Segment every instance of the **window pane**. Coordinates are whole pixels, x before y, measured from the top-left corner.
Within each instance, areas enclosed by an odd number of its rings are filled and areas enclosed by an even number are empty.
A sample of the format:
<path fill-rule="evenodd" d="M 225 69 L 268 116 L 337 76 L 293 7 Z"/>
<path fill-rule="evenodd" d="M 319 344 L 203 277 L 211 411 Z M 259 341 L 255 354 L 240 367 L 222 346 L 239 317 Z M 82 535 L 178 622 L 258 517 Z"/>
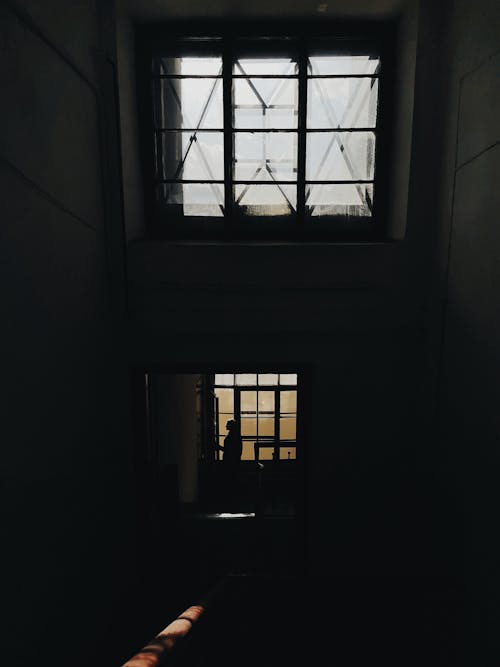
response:
<path fill-rule="evenodd" d="M 236 374 L 236 384 L 241 386 L 246 385 L 256 385 L 257 383 L 257 375 L 255 374 Z"/>
<path fill-rule="evenodd" d="M 309 57 L 308 70 L 310 74 L 317 75 L 361 74 L 374 74 L 377 70 L 380 63 L 380 59 L 376 57 L 367 55 L 336 55 L 322 56 L 318 55 Z"/>
<path fill-rule="evenodd" d="M 378 86 L 378 79 L 362 78 L 341 78 L 337 79 L 311 79 L 308 83 L 308 99 L 307 128 L 339 128 L 375 127 L 377 114 Z"/>
<path fill-rule="evenodd" d="M 297 127 L 297 106 L 298 82 L 294 79 L 237 79 L 233 81 L 234 99 L 234 123 L 236 128 L 260 128 L 264 129 L 293 128 Z"/>
<path fill-rule="evenodd" d="M 297 391 L 280 391 L 280 413 L 297 413 Z"/>
<path fill-rule="evenodd" d="M 233 389 L 223 389 L 217 388 L 215 390 L 215 394 L 218 399 L 219 411 L 221 413 L 234 413 L 234 393 Z"/>
<path fill-rule="evenodd" d="M 266 374 L 259 374 L 258 379 L 259 385 L 268 385 L 274 386 L 278 384 L 278 374 L 274 374 L 268 373 Z"/>
<path fill-rule="evenodd" d="M 153 106 L 153 120 L 155 128 L 165 128 L 180 129 L 183 125 L 181 102 L 181 84 L 179 79 L 158 79 L 152 81 Z"/>
<path fill-rule="evenodd" d="M 241 412 L 251 412 L 256 415 L 257 411 L 257 391 L 242 391 L 240 395 L 241 407 Z"/>
<path fill-rule="evenodd" d="M 158 57 L 153 59 L 153 75 L 170 75 L 174 74 L 185 75 L 193 75 L 216 76 L 221 75 L 222 71 L 222 61 L 220 57 Z"/>
<path fill-rule="evenodd" d="M 252 442 L 243 442 L 242 451 L 242 460 L 255 460 L 255 452 L 254 443 Z"/>
<path fill-rule="evenodd" d="M 280 440 L 296 440 L 296 417 L 288 418 L 280 418 Z"/>
<path fill-rule="evenodd" d="M 280 459 L 285 460 L 289 459 L 291 460 L 295 460 L 296 458 L 296 447 L 290 447 L 286 446 L 288 447 L 280 447 Z"/>
<path fill-rule="evenodd" d="M 261 437 L 270 437 L 274 436 L 275 429 L 274 428 L 274 417 L 259 417 L 258 424 L 258 435 Z"/>
<path fill-rule="evenodd" d="M 274 413 L 275 405 L 275 395 L 274 391 L 258 391 L 258 404 L 259 414 L 264 413 Z"/>
<path fill-rule="evenodd" d="M 235 180 L 243 180 L 261 181 L 286 180 L 293 181 L 296 177 L 297 153 L 297 136 L 296 132 L 288 133 L 274 133 L 257 132 L 255 133 L 235 133 L 235 153 L 234 176 Z"/>
<path fill-rule="evenodd" d="M 280 374 L 280 384 L 283 385 L 296 385 L 297 383 L 297 374 Z"/>
<path fill-rule="evenodd" d="M 373 132 L 346 132 L 316 133 L 312 132 L 307 134 L 306 161 L 306 180 L 312 180 L 333 181 L 338 180 L 371 180 L 374 176 L 375 150 L 375 136 Z"/>
<path fill-rule="evenodd" d="M 195 180 L 223 180 L 224 176 L 223 139 L 223 132 L 179 132 L 170 131 L 157 134 L 156 154 L 157 178 L 162 179 Z"/>
<path fill-rule="evenodd" d="M 230 386 L 234 384 L 234 374 L 215 374 L 215 384 L 218 385 L 223 385 Z"/>
<path fill-rule="evenodd" d="M 215 217 L 219 217 L 223 216 L 223 205 L 224 201 L 223 186 L 219 184 L 184 184 L 174 183 L 172 184 L 160 184 L 157 188 L 157 198 L 160 205 L 160 209 L 163 208 L 166 214 L 182 215 L 186 217 L 194 216 Z"/>
<path fill-rule="evenodd" d="M 257 437 L 257 419 L 253 417 L 246 417 L 242 416 L 241 421 L 241 436 Z"/>
<path fill-rule="evenodd" d="M 234 75 L 288 75 L 293 75 L 297 73 L 297 63 L 290 58 L 270 57 L 265 58 L 241 58 L 237 60 L 233 68 Z"/>
<path fill-rule="evenodd" d="M 369 217 L 372 215 L 373 197 L 373 184 L 322 184 L 309 186 L 306 195 L 306 203 L 308 213 L 313 216 L 324 216 L 339 215 L 357 217 Z"/>
<path fill-rule="evenodd" d="M 272 447 L 259 447 L 258 452 L 259 450 L 259 460 L 273 460 L 274 448 Z"/>
<path fill-rule="evenodd" d="M 235 186 L 235 192 L 236 204 L 244 214 L 252 216 L 269 216 L 288 215 L 294 212 L 296 208 L 296 185 L 275 185 L 271 184 L 265 185 L 254 185 L 250 183 L 245 185 L 240 184 Z"/>
<path fill-rule="evenodd" d="M 199 79 L 195 78 L 177 79 L 167 79 L 153 80 L 153 114 L 155 127 L 162 128 L 180 129 L 184 128 L 193 129 L 201 129 L 208 128 L 223 129 L 222 79 Z"/>
<path fill-rule="evenodd" d="M 231 411 L 231 413 L 219 413 L 219 434 L 223 436 L 227 435 L 228 430 L 226 426 L 226 425 L 229 419 L 230 420 L 234 419 L 234 415 Z"/>

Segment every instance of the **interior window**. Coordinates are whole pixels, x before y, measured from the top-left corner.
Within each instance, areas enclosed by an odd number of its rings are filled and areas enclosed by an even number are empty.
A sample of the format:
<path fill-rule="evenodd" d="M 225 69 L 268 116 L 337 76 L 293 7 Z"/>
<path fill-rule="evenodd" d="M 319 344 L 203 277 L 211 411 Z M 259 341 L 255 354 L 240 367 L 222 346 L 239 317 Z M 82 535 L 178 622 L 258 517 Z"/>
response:
<path fill-rule="evenodd" d="M 215 422 L 216 440 L 219 445 L 223 445 L 226 432 L 226 423 L 235 418 L 240 424 L 243 443 L 242 461 L 255 461 L 297 459 L 297 374 L 264 373 L 250 374 L 241 374 L 214 374 L 213 393 L 215 397 Z M 217 460 L 222 460 L 223 456 L 215 448 L 214 453 Z"/>
<path fill-rule="evenodd" d="M 150 57 L 152 114 L 152 169 L 154 196 L 153 215 L 157 229 L 198 230 L 232 233 L 249 229 L 259 233 L 274 229 L 312 231 L 323 230 L 336 223 L 347 229 L 365 229 L 376 221 L 375 208 L 382 57 L 374 47 L 340 47 L 335 41 L 306 43 L 298 39 L 239 40 L 220 37 L 214 40 L 178 39 Z"/>

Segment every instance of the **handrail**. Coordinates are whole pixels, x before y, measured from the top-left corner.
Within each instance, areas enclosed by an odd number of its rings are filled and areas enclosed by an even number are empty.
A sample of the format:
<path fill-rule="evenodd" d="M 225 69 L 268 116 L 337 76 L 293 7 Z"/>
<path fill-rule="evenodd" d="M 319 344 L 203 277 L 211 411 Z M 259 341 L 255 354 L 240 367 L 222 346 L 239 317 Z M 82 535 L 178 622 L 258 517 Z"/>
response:
<path fill-rule="evenodd" d="M 218 601 L 230 577 L 224 577 L 204 596 L 196 603 L 187 608 L 126 662 L 120 667 L 160 667 L 165 664 L 168 658 L 181 642 L 185 642 L 193 628 L 213 605 Z"/>
<path fill-rule="evenodd" d="M 254 440 L 254 457 L 257 462 L 260 456 L 259 449 L 262 447 L 273 447 L 279 449 L 292 448 L 297 446 L 297 442 L 295 439 L 279 440 L 275 438 L 267 437 L 261 437 Z"/>

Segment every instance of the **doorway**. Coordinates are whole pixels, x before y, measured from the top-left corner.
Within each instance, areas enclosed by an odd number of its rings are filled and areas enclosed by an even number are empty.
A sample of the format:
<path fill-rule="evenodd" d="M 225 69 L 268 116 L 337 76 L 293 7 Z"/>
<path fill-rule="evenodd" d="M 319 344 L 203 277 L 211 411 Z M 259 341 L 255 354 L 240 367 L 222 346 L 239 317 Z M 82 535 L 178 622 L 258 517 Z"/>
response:
<path fill-rule="evenodd" d="M 145 520 L 152 526 L 151 532 L 160 539 L 164 529 L 171 531 L 174 525 L 185 535 L 185 544 L 214 543 L 214 549 L 247 569 L 258 564 L 265 569 L 272 567 L 296 570 L 302 560 L 304 528 L 307 393 L 305 389 L 308 374 L 296 368 L 231 368 L 217 367 L 199 369 L 159 367 L 144 369 L 135 373 L 139 403 L 144 407 L 139 412 L 139 434 L 137 460 L 142 461 L 140 468 Z M 238 470 L 234 472 L 232 488 L 237 490 L 228 503 L 225 484 L 224 452 L 221 447 L 227 434 L 226 423 L 231 420 L 239 422 L 242 439 L 242 454 Z M 209 567 L 222 568 L 226 561 L 217 556 L 217 562 Z M 225 546 L 219 550 L 215 545 L 219 539 Z"/>
<path fill-rule="evenodd" d="M 242 461 L 270 461 L 297 460 L 297 373 L 243 373 L 229 374 L 215 374 L 210 378 L 211 390 L 214 400 L 216 444 L 223 445 L 224 435 L 224 426 L 228 420 L 234 419 L 240 424 L 243 443 Z"/>

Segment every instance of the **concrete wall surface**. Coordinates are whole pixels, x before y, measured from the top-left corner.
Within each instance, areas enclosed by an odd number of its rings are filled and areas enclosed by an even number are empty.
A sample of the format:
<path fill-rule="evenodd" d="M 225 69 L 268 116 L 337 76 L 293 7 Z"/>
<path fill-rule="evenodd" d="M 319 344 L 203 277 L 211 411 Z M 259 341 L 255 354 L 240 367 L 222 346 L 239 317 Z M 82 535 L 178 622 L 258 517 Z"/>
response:
<path fill-rule="evenodd" d="M 119 337 L 111 317 L 102 187 L 99 88 L 96 57 L 99 46 L 99 19 L 96 2 L 4 2 L 0 10 L 0 74 L 2 93 L 0 132 L 0 180 L 1 190 L 0 261 L 2 281 L 2 396 L 2 486 L 3 662 L 12 665 L 54 665 L 112 664 L 120 659 L 107 640 L 131 587 L 133 506 L 130 501 L 131 486 L 127 420 L 127 379 L 121 359 Z"/>
<path fill-rule="evenodd" d="M 498 567 L 499 539 L 492 527 L 497 519 L 500 497 L 498 493 L 500 418 L 498 408 L 500 385 L 500 312 L 498 295 L 500 283 L 499 181 L 500 175 L 500 85 L 500 8 L 498 3 L 485 0 L 473 3 L 457 0 L 450 15 L 447 125 L 449 134 L 442 192 L 442 215 L 438 229 L 440 235 L 436 255 L 440 286 L 434 294 L 443 300 L 443 329 L 440 370 L 439 439 L 446 444 L 450 484 L 463 513 L 462 535 L 464 552 L 462 565 L 470 598 L 468 628 L 473 635 L 470 659 L 476 664 L 493 665 L 498 651 L 498 602 L 500 591 L 500 573 Z"/>
<path fill-rule="evenodd" d="M 469 629 L 484 633 L 471 664 L 487 667 L 499 648 L 495 607 L 500 591 L 497 533 L 500 347 L 499 181 L 499 4 L 493 0 L 409 1 L 400 44 L 415 79 L 398 92 L 407 123 L 397 129 L 404 141 L 395 155 L 406 164 L 394 177 L 393 240 L 370 244 L 190 243 L 145 240 L 137 131 L 130 110 L 135 103 L 132 23 L 109 2 L 9 0 L 0 7 L 0 81 L 3 94 L 0 109 L 0 262 L 3 291 L 4 406 L 1 478 L 5 535 L 6 664 L 110 665 L 123 663 L 151 635 L 147 609 L 155 593 L 149 583 L 160 573 L 146 569 L 153 545 L 141 536 L 130 421 L 130 368 L 171 369 L 180 374 L 257 367 L 301 367 L 307 377 L 304 508 L 304 541 L 308 571 L 326 575 L 465 578 L 471 598 Z M 195 498 L 192 476 L 181 480 L 187 500 Z M 188 386 L 170 386 L 164 392 L 179 401 Z M 163 450 L 166 465 L 180 462 L 179 452 Z M 140 582 L 136 571 L 138 551 L 144 568 Z M 130 242 L 121 245 L 124 217 Z M 178 437 L 163 433 L 170 444 Z"/>
<path fill-rule="evenodd" d="M 191 367 L 233 363 L 304 364 L 310 368 L 312 417 L 307 440 L 307 548 L 310 568 L 325 572 L 427 574 L 456 572 L 455 530 L 456 513 L 440 483 L 440 455 L 430 442 L 436 387 L 428 388 L 435 359 L 429 360 L 431 326 L 428 321 L 428 296 L 432 275 L 432 247 L 437 222 L 443 134 L 444 95 L 441 44 L 447 29 L 443 8 L 433 2 L 409 3 L 410 10 L 402 22 L 401 44 L 411 76 L 398 93 L 411 127 L 398 127 L 402 140 L 399 155 L 401 174 L 394 182 L 394 207 L 406 216 L 394 235 L 401 240 L 369 244 L 208 243 L 137 240 L 128 243 L 129 322 L 127 328 L 129 357 L 132 363 L 186 363 Z"/>

